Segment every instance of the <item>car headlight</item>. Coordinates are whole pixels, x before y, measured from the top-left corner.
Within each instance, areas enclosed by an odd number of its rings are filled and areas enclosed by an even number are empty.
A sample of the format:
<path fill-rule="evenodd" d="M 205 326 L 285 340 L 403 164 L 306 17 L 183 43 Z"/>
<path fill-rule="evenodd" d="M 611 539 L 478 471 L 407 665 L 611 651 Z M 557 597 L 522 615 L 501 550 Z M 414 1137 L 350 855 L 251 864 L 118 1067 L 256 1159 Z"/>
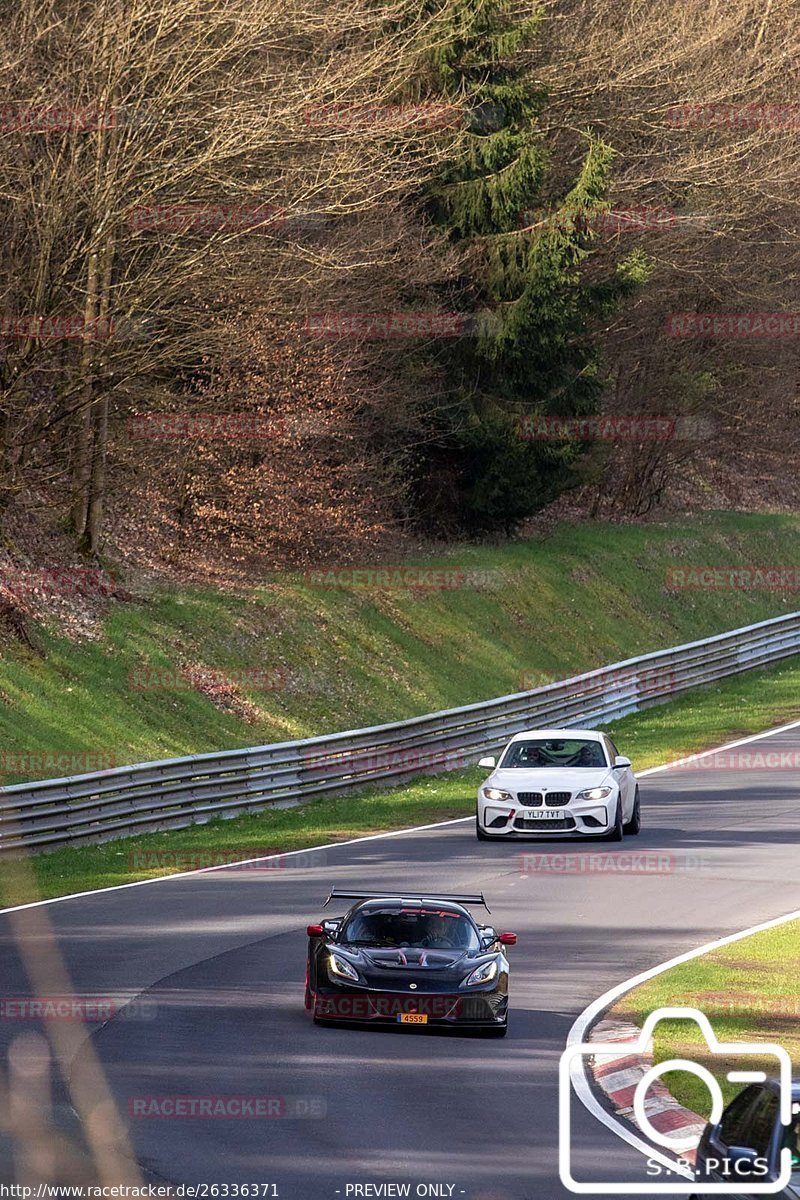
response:
<path fill-rule="evenodd" d="M 354 967 L 348 962 L 335 954 L 331 953 L 329 957 L 329 968 L 332 973 L 341 977 L 356 981 L 359 979 L 358 973 Z"/>
<path fill-rule="evenodd" d="M 483 794 L 486 799 L 494 801 L 507 801 L 513 798 L 509 792 L 491 787 L 483 788 Z"/>
<path fill-rule="evenodd" d="M 465 986 L 471 986 L 485 983 L 491 981 L 496 977 L 498 968 L 496 960 L 491 960 L 476 968 L 465 981 Z"/>
<path fill-rule="evenodd" d="M 601 800 L 605 799 L 612 794 L 613 789 L 610 787 L 596 787 L 584 790 L 578 793 L 576 799 L 581 800 Z"/>

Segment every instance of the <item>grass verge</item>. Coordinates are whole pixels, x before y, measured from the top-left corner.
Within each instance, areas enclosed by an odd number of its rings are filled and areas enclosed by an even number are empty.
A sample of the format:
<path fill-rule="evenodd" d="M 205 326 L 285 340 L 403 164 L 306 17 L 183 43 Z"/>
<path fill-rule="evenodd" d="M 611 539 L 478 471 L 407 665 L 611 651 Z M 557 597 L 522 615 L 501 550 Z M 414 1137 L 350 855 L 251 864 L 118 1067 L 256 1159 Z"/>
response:
<path fill-rule="evenodd" d="M 35 886 L 16 886 L 11 878 L 0 877 L 0 902 L 6 905 L 124 883 L 203 865 L 261 854 L 296 850 L 373 833 L 464 816 L 474 811 L 475 791 L 484 773 L 476 768 L 423 778 L 407 786 L 322 799 L 293 809 L 266 811 L 259 814 L 91 846 L 66 849 L 31 859 Z M 694 691 L 674 701 L 622 719 L 608 727 L 619 747 L 631 756 L 638 770 L 786 722 L 799 715 L 800 663 L 796 657 L 771 670 L 750 672 Z M 166 857 L 163 866 L 153 862 L 155 854 Z M 140 864 L 149 855 L 148 866 Z"/>
<path fill-rule="evenodd" d="M 421 565 L 446 567 L 445 588 L 376 588 L 368 576 L 335 578 L 336 587 L 315 587 L 301 574 L 285 574 L 240 592 L 154 586 L 136 600 L 111 603 L 95 640 L 69 641 L 47 628 L 32 631 L 38 652 L 0 642 L 0 784 L 83 772 L 97 765 L 81 756 L 94 751 L 100 765 L 116 765 L 259 744 L 387 722 L 522 690 L 641 653 L 667 647 L 790 611 L 796 599 L 789 591 L 736 589 L 672 590 L 667 575 L 673 567 L 790 563 L 800 557 L 800 516 L 711 513 L 691 520 L 629 527 L 600 524 L 563 524 L 547 537 L 499 546 L 461 547 Z"/>

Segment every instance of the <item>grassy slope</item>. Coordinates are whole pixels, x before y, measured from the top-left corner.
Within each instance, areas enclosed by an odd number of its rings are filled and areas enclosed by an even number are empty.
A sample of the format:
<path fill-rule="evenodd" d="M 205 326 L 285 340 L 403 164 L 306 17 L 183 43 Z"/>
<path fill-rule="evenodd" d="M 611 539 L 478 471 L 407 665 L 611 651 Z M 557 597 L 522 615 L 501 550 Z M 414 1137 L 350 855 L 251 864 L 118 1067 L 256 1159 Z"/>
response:
<path fill-rule="evenodd" d="M 800 922 L 796 921 L 755 935 L 676 968 L 638 988 L 622 1001 L 616 1010 L 641 1024 L 648 1013 L 663 1005 L 690 1006 L 706 1013 L 720 1041 L 743 1042 L 773 1042 L 784 1046 L 791 1055 L 796 1077 L 800 1072 Z M 709 1055 L 696 1026 L 689 1022 L 663 1022 L 657 1029 L 654 1049 L 656 1062 L 680 1056 L 705 1065 L 718 1079 L 727 1103 L 742 1087 L 725 1080 L 726 1072 L 733 1069 L 760 1069 L 776 1075 L 775 1057 L 729 1060 Z M 710 1104 L 708 1090 L 695 1076 L 671 1071 L 663 1079 L 679 1101 L 708 1118 Z M 776 892 L 776 906 L 781 902 Z"/>
<path fill-rule="evenodd" d="M 800 517 L 712 513 L 688 526 L 675 523 L 642 528 L 596 525 L 560 526 L 552 537 L 495 548 L 460 548 L 435 562 L 486 575 L 478 586 L 431 593 L 313 589 L 299 576 L 279 576 L 246 594 L 230 595 L 208 589 L 156 590 L 144 602 L 116 603 L 109 611 L 101 640 L 76 645 L 42 630 L 37 636 L 45 654 L 39 658 L 7 644 L 0 652 L 0 718 L 3 751 L 96 751 L 113 754 L 118 764 L 272 741 L 378 723 L 519 690 L 522 671 L 531 672 L 531 685 L 791 610 L 797 597 L 781 592 L 667 592 L 663 581 L 670 565 L 777 565 L 795 562 L 800 548 Z M 224 671 L 283 666 L 291 678 L 285 691 L 243 693 L 259 707 L 258 718 L 248 723 L 196 692 L 135 692 L 128 686 L 128 673 L 134 667 L 202 664 Z M 0 782 L 13 782 L 32 773 L 6 770 Z"/>
<path fill-rule="evenodd" d="M 485 772 L 475 768 L 418 780 L 411 785 L 387 791 L 367 791 L 352 796 L 330 797 L 290 810 L 280 810 L 94 846 L 80 847 L 38 856 L 32 861 L 34 879 L 16 879 L 7 869 L 0 876 L 0 903 L 8 904 L 122 883 L 222 861 L 230 862 L 266 853 L 302 849 L 372 832 L 462 816 L 473 811 L 475 791 Z M 731 739 L 739 734 L 758 731 L 799 716 L 800 664 L 796 658 L 772 670 L 747 673 L 694 692 L 668 704 L 628 716 L 609 727 L 619 746 L 631 754 L 638 770 Z M 285 859 L 275 869 L 290 869 L 293 860 Z M 324 868 L 324 852 L 312 860 Z M 151 855 L 142 866 L 142 855 Z"/>

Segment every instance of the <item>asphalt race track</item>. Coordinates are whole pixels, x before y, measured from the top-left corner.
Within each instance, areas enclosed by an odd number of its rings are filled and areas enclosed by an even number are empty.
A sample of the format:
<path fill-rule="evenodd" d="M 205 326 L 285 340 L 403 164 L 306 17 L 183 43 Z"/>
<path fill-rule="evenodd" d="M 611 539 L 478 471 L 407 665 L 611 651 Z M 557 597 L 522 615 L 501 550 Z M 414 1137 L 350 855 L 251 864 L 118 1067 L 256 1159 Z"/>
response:
<path fill-rule="evenodd" d="M 47 906 L 77 992 L 105 995 L 134 990 L 156 1004 L 150 1019 L 114 1019 L 90 1033 L 123 1112 L 135 1096 L 259 1094 L 285 1098 L 294 1115 L 271 1119 L 141 1119 L 130 1124 L 143 1176 L 153 1182 L 275 1183 L 282 1200 L 330 1200 L 356 1194 L 346 1185 L 396 1183 L 449 1185 L 439 1194 L 476 1200 L 563 1200 L 568 1194 L 558 1179 L 557 1068 L 568 1030 L 581 1009 L 613 985 L 695 946 L 800 907 L 800 771 L 785 768 L 738 771 L 712 769 L 699 763 L 642 779 L 644 829 L 621 848 L 601 843 L 477 843 L 471 822 L 325 849 L 319 867 L 223 870 L 54 903 Z M 317 919 L 331 884 L 394 890 L 485 891 L 496 928 L 514 930 L 511 1026 L 505 1041 L 433 1034 L 413 1029 L 383 1031 L 316 1028 L 302 1009 L 306 923 Z M 574 1171 L 580 1178 L 643 1182 L 645 1159 L 576 1104 Z M 634 875 L 608 870 L 564 873 L 551 856 L 635 853 L 670 855 L 667 872 Z M 5 915 L 0 915 L 0 967 L 5 995 L 28 991 Z M 800 727 L 750 744 L 750 750 L 800 750 Z M 1 1062 L 18 1026 L 0 1020 Z M 537 856 L 536 869 L 523 873 L 522 855 Z M 12 1178 L 6 1154 L 0 1178 Z"/>

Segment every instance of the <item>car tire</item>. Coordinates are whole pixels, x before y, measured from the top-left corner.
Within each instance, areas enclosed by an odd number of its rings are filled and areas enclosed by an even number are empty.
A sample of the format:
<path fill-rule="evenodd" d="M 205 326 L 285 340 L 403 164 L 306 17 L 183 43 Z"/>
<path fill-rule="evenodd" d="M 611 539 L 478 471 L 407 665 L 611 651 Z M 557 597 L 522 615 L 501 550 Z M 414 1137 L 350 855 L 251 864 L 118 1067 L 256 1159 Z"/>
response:
<path fill-rule="evenodd" d="M 618 799 L 615 816 L 615 822 L 610 832 L 605 835 L 605 840 L 618 843 L 623 840 L 624 830 L 622 807 L 621 800 Z"/>
<path fill-rule="evenodd" d="M 508 1031 L 508 1025 L 506 1022 L 504 1025 L 486 1029 L 482 1032 L 484 1037 L 491 1038 L 502 1038 L 506 1036 Z"/>
<path fill-rule="evenodd" d="M 639 790 L 638 785 L 635 792 L 634 805 L 630 821 L 624 825 L 624 833 L 633 836 L 638 835 L 641 829 L 641 815 Z"/>

